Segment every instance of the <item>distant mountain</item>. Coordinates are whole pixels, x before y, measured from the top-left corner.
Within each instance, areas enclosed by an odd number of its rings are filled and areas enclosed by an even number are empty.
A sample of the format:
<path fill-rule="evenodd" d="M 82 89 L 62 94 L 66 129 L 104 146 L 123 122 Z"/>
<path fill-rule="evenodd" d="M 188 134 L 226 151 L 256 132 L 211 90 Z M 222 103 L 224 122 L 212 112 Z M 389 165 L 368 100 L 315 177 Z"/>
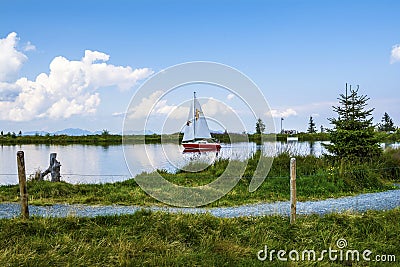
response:
<path fill-rule="evenodd" d="M 55 135 L 62 135 L 75 136 L 92 135 L 93 133 L 87 130 L 85 130 L 78 128 L 68 128 L 66 129 L 54 132 Z"/>

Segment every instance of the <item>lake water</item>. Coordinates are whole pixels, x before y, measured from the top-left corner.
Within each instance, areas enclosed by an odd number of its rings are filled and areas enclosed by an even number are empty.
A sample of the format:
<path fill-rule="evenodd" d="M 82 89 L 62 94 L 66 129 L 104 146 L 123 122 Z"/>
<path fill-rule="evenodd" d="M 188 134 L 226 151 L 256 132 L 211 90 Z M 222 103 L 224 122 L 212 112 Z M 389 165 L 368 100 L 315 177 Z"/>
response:
<path fill-rule="evenodd" d="M 30 145 L 0 146 L 0 185 L 13 184 L 18 184 L 16 153 L 21 150 L 25 152 L 25 162 L 27 177 L 34 174 L 37 169 L 45 170 L 49 165 L 49 153 L 57 153 L 57 158 L 61 164 L 61 180 L 71 183 L 101 183 L 123 181 L 143 172 L 150 172 L 160 168 L 173 172 L 194 160 L 199 160 L 211 163 L 217 158 L 238 159 L 248 159 L 256 150 L 261 150 L 264 154 L 272 156 L 285 151 L 300 155 L 312 154 L 318 156 L 325 152 L 321 142 L 291 142 L 287 143 L 281 142 L 269 142 L 259 146 L 254 143 L 245 143 L 223 144 L 219 153 L 182 153 L 182 147 L 174 144 L 151 144 L 145 145 L 141 144 L 124 146 L 120 145 L 114 146 L 69 145 L 65 146 L 55 145 Z M 131 170 L 127 168 L 126 160 L 130 161 Z"/>

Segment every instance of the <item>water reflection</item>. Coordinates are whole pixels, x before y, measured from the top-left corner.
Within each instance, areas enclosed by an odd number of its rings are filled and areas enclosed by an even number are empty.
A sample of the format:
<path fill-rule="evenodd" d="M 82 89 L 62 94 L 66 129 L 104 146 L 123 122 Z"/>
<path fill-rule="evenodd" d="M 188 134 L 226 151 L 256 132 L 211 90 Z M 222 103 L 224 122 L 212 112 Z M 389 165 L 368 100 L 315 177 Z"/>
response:
<path fill-rule="evenodd" d="M 315 153 L 314 142 L 312 141 L 310 142 L 309 143 L 309 147 L 310 153 L 308 154 L 314 155 Z"/>
<path fill-rule="evenodd" d="M 47 145 L 24 145 L 0 146 L 0 184 L 18 184 L 16 154 L 20 150 L 24 150 L 27 176 L 33 175 L 37 169 L 45 170 L 48 166 L 50 153 L 57 153 L 57 158 L 61 163 L 61 179 L 71 183 L 100 183 L 120 181 L 125 180 L 142 172 L 149 172 L 160 169 L 172 172 L 183 168 L 195 160 L 208 164 L 212 163 L 217 159 L 224 159 L 245 160 L 249 158 L 257 151 L 261 151 L 264 155 L 272 157 L 285 152 L 297 155 L 311 155 L 320 156 L 326 152 L 321 142 L 266 142 L 262 145 L 251 143 L 222 144 L 220 152 L 213 151 L 204 153 L 183 153 L 183 147 L 175 144 L 151 144 L 147 145 L 139 144 L 108 146 L 70 145 L 65 146 Z M 400 143 L 385 145 L 386 147 L 399 147 Z M 130 164 L 130 172 L 125 160 Z M 124 157 L 124 150 L 127 157 Z"/>

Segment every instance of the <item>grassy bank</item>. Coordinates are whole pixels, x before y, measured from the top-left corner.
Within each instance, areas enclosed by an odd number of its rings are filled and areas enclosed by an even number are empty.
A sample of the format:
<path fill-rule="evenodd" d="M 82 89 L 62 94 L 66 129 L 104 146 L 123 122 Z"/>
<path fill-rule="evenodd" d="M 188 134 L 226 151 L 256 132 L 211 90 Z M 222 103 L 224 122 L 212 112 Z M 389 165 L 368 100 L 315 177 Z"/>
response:
<path fill-rule="evenodd" d="M 322 263 L 328 266 L 385 266 L 382 262 L 364 261 L 361 253 L 367 249 L 371 251 L 370 259 L 374 260 L 376 255 L 394 255 L 398 264 L 400 257 L 399 251 L 400 245 L 400 209 L 388 211 L 371 211 L 361 214 L 333 214 L 320 217 L 315 215 L 299 217 L 295 225 L 291 226 L 288 218 L 273 216 L 250 218 L 221 219 L 208 215 L 194 215 L 170 214 L 158 212 L 138 212 L 133 215 L 87 218 L 33 218 L 28 221 L 17 219 L 0 219 L 0 266 L 7 266 L 263 266 L 267 265 L 284 266 L 290 265 L 315 266 L 318 261 L 279 262 L 275 252 L 272 262 L 268 259 L 264 262 L 257 260 L 257 253 L 267 245 L 269 251 L 285 250 L 287 258 L 290 250 L 297 250 L 300 254 L 305 250 L 314 250 L 318 259 L 323 249 L 338 249 L 336 241 L 341 238 L 347 239 L 347 247 L 343 249 L 344 254 L 348 250 L 358 250 L 360 254 L 360 262 L 349 260 L 340 261 L 339 252 L 337 261 L 330 261 L 327 253 Z M 386 266 L 393 266 L 395 262 L 387 262 Z"/>
<path fill-rule="evenodd" d="M 382 191 L 394 188 L 393 182 L 400 181 L 400 150 L 388 150 L 379 158 L 366 163 L 356 165 L 349 163 L 339 166 L 333 165 L 324 158 L 319 158 L 312 156 L 297 156 L 297 196 L 300 201 L 321 199 L 351 195 L 368 192 Z M 121 182 L 101 184 L 80 184 L 74 185 L 63 182 L 59 183 L 29 181 L 28 186 L 29 200 L 30 204 L 43 205 L 58 203 L 109 204 L 134 205 L 164 205 L 145 193 L 137 184 L 134 179 Z M 246 171 L 235 187 L 226 195 L 208 206 L 230 206 L 262 202 L 269 202 L 285 200 L 289 200 L 290 196 L 289 185 L 289 170 L 290 154 L 284 153 L 274 159 L 272 167 L 263 184 L 255 192 L 249 193 L 249 186 L 253 173 L 256 168 L 260 154 L 256 154 L 249 160 Z M 193 187 L 209 183 L 219 177 L 228 164 L 228 160 L 219 160 L 203 171 L 194 173 L 181 171 L 175 174 L 160 172 L 164 177 L 175 184 Z M 19 188 L 17 184 L 7 186 L 0 186 L 0 202 L 15 202 L 19 200 Z M 144 173 L 140 176 L 149 175 Z"/>

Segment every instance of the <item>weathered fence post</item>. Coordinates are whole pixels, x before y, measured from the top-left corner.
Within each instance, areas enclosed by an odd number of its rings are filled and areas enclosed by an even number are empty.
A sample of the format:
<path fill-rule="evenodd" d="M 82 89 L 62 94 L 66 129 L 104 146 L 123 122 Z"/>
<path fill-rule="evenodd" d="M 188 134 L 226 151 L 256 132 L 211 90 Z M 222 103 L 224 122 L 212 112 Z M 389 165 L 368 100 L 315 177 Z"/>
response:
<path fill-rule="evenodd" d="M 60 166 L 61 166 L 60 162 L 56 160 L 57 153 L 51 153 L 50 156 L 51 175 L 51 181 L 54 182 L 60 182 L 60 176 L 61 178 L 60 171 Z"/>
<path fill-rule="evenodd" d="M 61 165 L 59 161 L 57 161 L 56 156 L 57 158 L 57 153 L 51 153 L 50 156 L 50 161 L 48 169 L 47 169 L 43 172 L 40 175 L 39 180 L 43 180 L 44 176 L 45 176 L 50 173 L 51 173 L 51 181 L 54 182 L 60 182 L 60 177 L 61 177 L 60 173 L 60 169 Z"/>
<path fill-rule="evenodd" d="M 290 163 L 290 223 L 293 224 L 295 223 L 296 217 L 296 160 L 295 158 L 291 158 Z"/>
<path fill-rule="evenodd" d="M 21 206 L 21 214 L 24 219 L 28 219 L 29 217 L 28 199 L 28 195 L 26 181 L 25 165 L 24 158 L 24 152 L 22 151 L 18 151 L 17 154 L 17 164 L 18 168 L 19 186 L 20 190 Z"/>

